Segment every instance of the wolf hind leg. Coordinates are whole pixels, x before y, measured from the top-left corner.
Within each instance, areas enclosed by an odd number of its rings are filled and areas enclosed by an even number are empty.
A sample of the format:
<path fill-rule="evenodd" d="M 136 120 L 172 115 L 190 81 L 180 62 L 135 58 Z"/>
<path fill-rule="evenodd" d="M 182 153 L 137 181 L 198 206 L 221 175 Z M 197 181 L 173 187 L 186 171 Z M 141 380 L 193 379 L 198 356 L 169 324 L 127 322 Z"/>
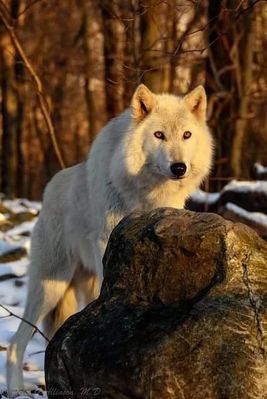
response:
<path fill-rule="evenodd" d="M 75 287 L 79 296 L 80 302 L 85 306 L 92 302 L 93 301 L 98 298 L 100 292 L 100 288 L 101 282 L 99 277 L 95 274 L 87 271 L 83 269 L 79 273 L 79 274 L 74 280 Z"/>
<path fill-rule="evenodd" d="M 68 317 L 76 313 L 79 309 L 77 294 L 77 291 L 75 286 L 72 281 L 64 293 L 63 297 L 60 299 L 55 308 L 50 311 L 45 317 L 43 321 L 44 330 L 47 337 L 51 339 L 55 333 Z"/>
<path fill-rule="evenodd" d="M 89 265 L 86 270 L 79 261 L 75 269 L 75 272 L 69 285 L 64 293 L 63 297 L 60 299 L 55 308 L 46 315 L 43 321 L 44 329 L 47 337 L 51 338 L 68 317 L 69 317 L 94 300 L 99 296 L 100 288 L 100 280 L 95 273 L 91 272 Z"/>

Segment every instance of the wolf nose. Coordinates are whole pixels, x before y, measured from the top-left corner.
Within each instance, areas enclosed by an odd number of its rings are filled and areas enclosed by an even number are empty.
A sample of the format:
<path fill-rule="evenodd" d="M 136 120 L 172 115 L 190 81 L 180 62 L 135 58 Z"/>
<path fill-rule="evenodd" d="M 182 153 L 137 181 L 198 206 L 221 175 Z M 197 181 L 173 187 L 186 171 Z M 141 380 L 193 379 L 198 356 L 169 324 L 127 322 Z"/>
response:
<path fill-rule="evenodd" d="M 170 168 L 172 173 L 177 177 L 181 177 L 185 174 L 186 170 L 187 169 L 185 164 L 183 163 L 175 163 L 173 164 L 172 164 Z"/>

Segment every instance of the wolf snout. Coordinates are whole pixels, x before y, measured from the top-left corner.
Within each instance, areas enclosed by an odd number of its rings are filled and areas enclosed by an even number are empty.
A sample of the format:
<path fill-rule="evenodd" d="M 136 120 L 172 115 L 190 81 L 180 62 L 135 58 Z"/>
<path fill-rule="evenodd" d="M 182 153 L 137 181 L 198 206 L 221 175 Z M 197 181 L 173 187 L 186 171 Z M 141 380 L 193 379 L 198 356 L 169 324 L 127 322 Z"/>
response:
<path fill-rule="evenodd" d="M 173 175 L 178 178 L 182 178 L 185 174 L 187 169 L 186 165 L 183 163 L 173 163 L 170 167 L 170 169 Z"/>

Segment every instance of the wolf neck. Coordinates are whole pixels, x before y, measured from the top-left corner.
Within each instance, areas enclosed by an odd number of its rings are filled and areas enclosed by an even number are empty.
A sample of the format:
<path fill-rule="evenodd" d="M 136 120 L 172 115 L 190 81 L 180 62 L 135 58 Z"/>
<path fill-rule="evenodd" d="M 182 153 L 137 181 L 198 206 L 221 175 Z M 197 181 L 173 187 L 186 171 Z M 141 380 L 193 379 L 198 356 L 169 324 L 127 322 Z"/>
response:
<path fill-rule="evenodd" d="M 149 185 L 149 177 L 147 183 L 142 185 L 139 180 L 139 184 L 134 184 L 133 180 L 126 177 L 125 175 L 124 184 L 123 182 L 124 188 L 123 192 L 117 192 L 123 201 L 128 212 L 135 210 L 149 210 L 161 207 L 172 207 L 180 209 L 184 208 L 185 202 L 186 200 L 194 189 L 189 192 L 188 188 L 179 187 L 179 183 L 175 181 L 166 181 L 156 185 L 151 184 L 151 176 Z"/>

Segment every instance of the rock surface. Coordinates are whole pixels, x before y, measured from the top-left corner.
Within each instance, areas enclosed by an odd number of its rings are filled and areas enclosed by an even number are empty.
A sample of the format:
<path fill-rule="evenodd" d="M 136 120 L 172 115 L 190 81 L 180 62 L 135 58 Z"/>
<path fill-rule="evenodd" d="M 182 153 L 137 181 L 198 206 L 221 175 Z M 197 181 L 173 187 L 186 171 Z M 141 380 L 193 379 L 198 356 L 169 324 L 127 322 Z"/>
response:
<path fill-rule="evenodd" d="M 227 221 L 215 214 L 201 214 L 168 208 L 162 208 L 149 213 L 129 215 L 113 231 L 104 258 L 104 281 L 99 299 L 87 306 L 84 310 L 68 319 L 56 334 L 47 348 L 46 357 L 46 381 L 49 398 L 154 399 L 230 399 L 267 398 L 267 356 L 266 342 L 267 320 L 267 244 L 246 226 Z"/>

